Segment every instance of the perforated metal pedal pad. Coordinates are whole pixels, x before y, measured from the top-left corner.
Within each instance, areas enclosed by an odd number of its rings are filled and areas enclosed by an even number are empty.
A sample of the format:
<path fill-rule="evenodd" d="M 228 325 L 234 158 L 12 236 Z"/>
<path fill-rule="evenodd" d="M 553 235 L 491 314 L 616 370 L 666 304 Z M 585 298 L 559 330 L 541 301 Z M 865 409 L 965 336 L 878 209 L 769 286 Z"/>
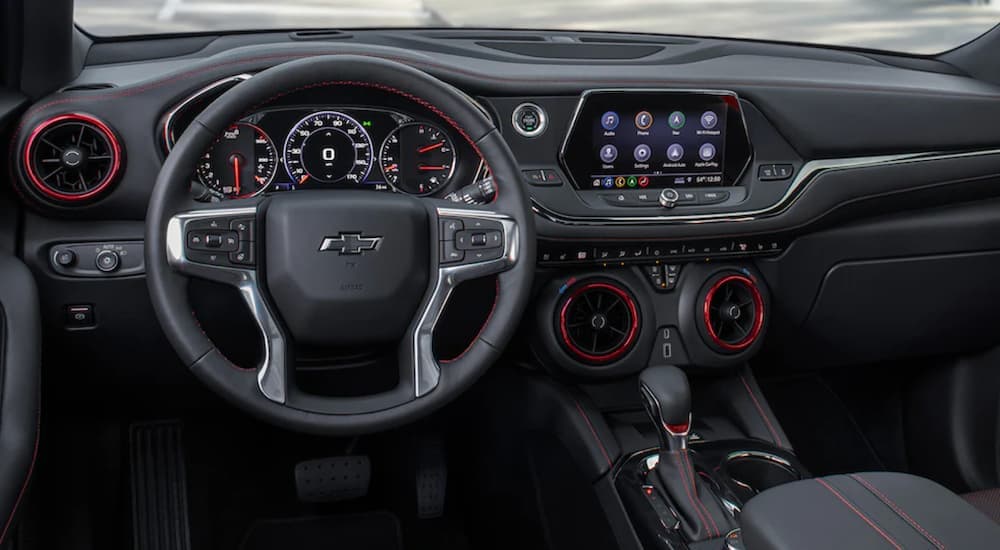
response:
<path fill-rule="evenodd" d="M 365 455 L 353 455 L 322 458 L 301 462 L 296 465 L 294 472 L 298 499 L 303 502 L 334 502 L 363 497 L 368 493 L 371 475 L 371 465 L 369 457 Z"/>

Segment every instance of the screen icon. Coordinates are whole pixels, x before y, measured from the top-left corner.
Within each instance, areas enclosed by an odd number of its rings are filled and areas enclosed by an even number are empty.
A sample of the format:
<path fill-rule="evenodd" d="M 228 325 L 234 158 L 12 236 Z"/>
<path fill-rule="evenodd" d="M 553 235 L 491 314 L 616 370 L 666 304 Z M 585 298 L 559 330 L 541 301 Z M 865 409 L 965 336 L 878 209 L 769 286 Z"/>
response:
<path fill-rule="evenodd" d="M 623 176 L 619 176 L 615 178 L 615 187 L 619 188 L 623 188 L 626 184 L 626 178 Z"/>
<path fill-rule="evenodd" d="M 673 111 L 669 116 L 668 122 L 670 127 L 675 130 L 679 130 L 684 127 L 686 121 L 686 117 L 682 112 L 678 111 Z"/>
<path fill-rule="evenodd" d="M 676 162 L 682 159 L 684 155 L 684 151 L 683 147 L 679 144 L 675 143 L 670 145 L 667 149 L 667 156 L 670 161 Z"/>
<path fill-rule="evenodd" d="M 699 157 L 704 161 L 710 161 L 715 157 L 716 153 L 716 149 L 714 145 L 710 143 L 704 143 L 699 149 Z"/>
<path fill-rule="evenodd" d="M 635 125 L 638 129 L 643 130 L 648 130 L 653 124 L 653 118 L 652 114 L 648 111 L 642 111 L 637 113 L 635 117 Z"/>
<path fill-rule="evenodd" d="M 645 144 L 641 144 L 636 146 L 633 153 L 635 161 L 641 163 L 647 162 L 650 158 L 651 154 L 651 148 Z"/>
<path fill-rule="evenodd" d="M 602 181 L 602 184 L 604 188 L 612 188 L 614 184 L 614 180 L 612 177 L 608 176 L 609 177 L 604 177 Z"/>
<path fill-rule="evenodd" d="M 616 129 L 620 121 L 619 116 L 616 112 L 612 111 L 608 111 L 602 115 L 601 122 L 603 128 L 608 131 L 612 131 Z"/>
<path fill-rule="evenodd" d="M 647 176 L 639 176 L 637 182 L 639 187 L 644 188 L 648 186 L 649 184 L 649 177 Z"/>
<path fill-rule="evenodd" d="M 718 122 L 718 117 L 715 112 L 711 111 L 705 111 L 701 116 L 700 122 L 703 128 L 710 130 L 715 128 Z"/>
<path fill-rule="evenodd" d="M 637 186 L 638 181 L 636 176 L 629 176 L 627 179 L 627 183 L 628 187 L 633 188 Z"/>
<path fill-rule="evenodd" d="M 608 144 L 601 147 L 599 154 L 601 161 L 609 164 L 615 161 L 617 157 L 618 153 L 617 149 L 614 145 Z"/>

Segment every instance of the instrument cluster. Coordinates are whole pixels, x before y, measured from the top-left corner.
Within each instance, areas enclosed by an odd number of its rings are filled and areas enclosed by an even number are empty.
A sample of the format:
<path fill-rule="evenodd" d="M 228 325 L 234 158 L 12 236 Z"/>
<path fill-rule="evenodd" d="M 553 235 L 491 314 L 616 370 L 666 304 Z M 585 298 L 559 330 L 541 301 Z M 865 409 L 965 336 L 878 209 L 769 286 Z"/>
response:
<path fill-rule="evenodd" d="M 399 111 L 365 106 L 326 108 L 291 106 L 258 111 L 240 120 L 225 131 L 204 155 L 196 170 L 196 181 L 203 189 L 201 195 L 209 200 L 225 200 L 252 197 L 265 192 L 315 188 L 368 188 L 376 190 L 401 192 L 423 196 L 445 191 L 459 178 L 468 183 L 478 176 L 479 158 L 469 151 L 460 149 L 447 131 L 438 124 Z"/>

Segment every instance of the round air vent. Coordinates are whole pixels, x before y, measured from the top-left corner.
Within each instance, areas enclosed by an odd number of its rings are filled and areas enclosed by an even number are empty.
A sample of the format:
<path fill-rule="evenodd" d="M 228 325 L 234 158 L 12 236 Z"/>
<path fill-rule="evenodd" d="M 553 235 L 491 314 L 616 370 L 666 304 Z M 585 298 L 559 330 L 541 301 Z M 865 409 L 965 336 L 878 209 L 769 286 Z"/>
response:
<path fill-rule="evenodd" d="M 28 137 L 24 150 L 23 165 L 28 179 L 37 191 L 46 197 L 63 202 L 81 201 L 95 197 L 107 188 L 117 176 L 121 165 L 121 148 L 117 139 L 109 127 L 99 120 L 90 116 L 81 114 L 66 114 L 51 118 L 35 128 Z"/>
<path fill-rule="evenodd" d="M 639 331 L 639 315 L 635 301 L 625 289 L 609 282 L 587 282 L 572 288 L 559 309 L 558 324 L 560 336 L 566 350 L 575 358 L 587 364 L 597 365 L 609 363 L 622 357 L 633 347 Z"/>
<path fill-rule="evenodd" d="M 711 344 L 718 350 L 726 352 L 737 352 L 747 349 L 756 341 L 762 330 L 764 319 L 764 304 L 761 294 L 753 280 L 743 275 L 731 274 L 722 277 L 712 285 L 705 296 L 703 306 L 703 323 Z"/>

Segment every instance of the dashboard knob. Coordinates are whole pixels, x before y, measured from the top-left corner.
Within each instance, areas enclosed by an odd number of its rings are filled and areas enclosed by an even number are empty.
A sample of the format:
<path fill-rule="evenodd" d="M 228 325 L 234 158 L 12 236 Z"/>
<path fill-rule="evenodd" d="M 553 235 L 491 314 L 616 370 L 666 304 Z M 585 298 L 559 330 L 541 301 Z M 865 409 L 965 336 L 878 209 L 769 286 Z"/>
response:
<path fill-rule="evenodd" d="M 67 249 L 57 250 L 54 256 L 55 263 L 62 267 L 69 267 L 75 264 L 77 257 L 74 251 Z"/>
<path fill-rule="evenodd" d="M 679 194 L 676 190 L 671 188 L 667 188 L 662 190 L 659 197 L 659 202 L 663 207 L 668 208 L 673 208 L 676 204 L 679 199 Z"/>
<path fill-rule="evenodd" d="M 103 250 L 96 255 L 95 263 L 98 270 L 105 273 L 109 273 L 117 270 L 120 264 L 120 257 L 118 253 L 112 250 Z"/>

